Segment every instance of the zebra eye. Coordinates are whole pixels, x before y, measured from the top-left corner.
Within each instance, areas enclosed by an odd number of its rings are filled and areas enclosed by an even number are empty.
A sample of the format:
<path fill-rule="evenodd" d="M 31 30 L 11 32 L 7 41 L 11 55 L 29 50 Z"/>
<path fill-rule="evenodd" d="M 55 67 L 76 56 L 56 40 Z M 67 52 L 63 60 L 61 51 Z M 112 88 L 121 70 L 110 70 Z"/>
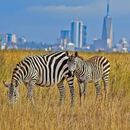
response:
<path fill-rule="evenodd" d="M 68 60 L 69 62 L 72 61 L 70 57 Z"/>

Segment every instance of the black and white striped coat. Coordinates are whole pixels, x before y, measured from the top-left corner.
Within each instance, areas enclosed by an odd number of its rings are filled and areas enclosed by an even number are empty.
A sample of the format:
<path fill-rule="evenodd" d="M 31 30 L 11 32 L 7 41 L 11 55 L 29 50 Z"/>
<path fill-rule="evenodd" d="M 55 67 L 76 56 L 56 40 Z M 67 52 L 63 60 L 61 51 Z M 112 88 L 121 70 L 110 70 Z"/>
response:
<path fill-rule="evenodd" d="M 18 84 L 19 86 L 22 81 L 27 86 L 28 92 L 27 96 L 28 96 L 31 101 L 33 101 L 33 89 L 35 85 L 38 85 L 43 87 L 46 86 L 48 87 L 53 85 L 57 84 L 58 87 L 60 92 L 60 102 L 61 104 L 65 96 L 65 90 L 63 82 L 65 78 L 66 79 L 67 79 L 70 89 L 71 97 L 71 103 L 73 104 L 74 93 L 73 80 L 73 75 L 69 72 L 68 67 L 67 60 L 68 62 L 68 57 L 67 52 L 55 52 L 50 54 L 45 55 L 31 56 L 29 56 L 24 59 L 19 63 L 16 66 L 13 71 L 11 83 L 10 84 L 6 84 L 4 81 L 5 86 L 9 88 L 9 99 L 12 101 L 16 99 L 18 95 Z"/>
<path fill-rule="evenodd" d="M 86 60 L 83 60 L 83 58 L 79 57 L 77 52 L 76 51 L 75 56 L 70 56 L 70 57 L 68 61 L 69 70 L 77 77 L 78 82 L 79 86 L 80 98 L 81 101 L 81 95 L 82 97 L 83 93 L 85 98 L 86 91 L 86 87 L 88 82 L 94 82 L 96 89 L 96 94 L 98 97 L 100 90 L 100 81 L 103 80 L 104 84 L 105 96 L 107 92 L 107 88 L 109 79 L 110 67 L 110 63 L 107 58 L 106 58 L 102 56 L 95 56 L 90 58 Z"/>

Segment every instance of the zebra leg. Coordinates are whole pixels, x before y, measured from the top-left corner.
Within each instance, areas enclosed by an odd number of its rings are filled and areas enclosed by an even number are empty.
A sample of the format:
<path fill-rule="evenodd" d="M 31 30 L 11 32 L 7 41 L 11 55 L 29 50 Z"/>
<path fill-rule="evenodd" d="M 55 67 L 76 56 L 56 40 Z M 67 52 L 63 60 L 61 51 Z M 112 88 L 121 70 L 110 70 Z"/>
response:
<path fill-rule="evenodd" d="M 35 80 L 34 80 L 31 82 L 27 83 L 27 87 L 26 85 L 28 91 L 27 92 L 27 97 L 29 100 L 29 102 L 30 100 L 32 104 L 34 104 L 33 93 L 33 88 L 35 85 Z"/>
<path fill-rule="evenodd" d="M 105 100 L 107 95 L 108 82 L 108 76 L 107 78 L 103 77 L 104 88 L 105 96 Z"/>
<path fill-rule="evenodd" d="M 95 81 L 96 93 L 96 100 L 97 98 L 100 93 L 100 84 L 98 80 L 96 83 Z"/>
<path fill-rule="evenodd" d="M 60 94 L 59 105 L 62 105 L 64 101 L 65 97 L 65 90 L 64 85 L 62 80 L 58 85 L 57 84 Z"/>
<path fill-rule="evenodd" d="M 82 103 L 82 96 L 84 93 L 85 92 L 84 83 L 82 83 L 78 82 L 79 86 L 79 90 L 80 100 L 80 106 Z"/>
<path fill-rule="evenodd" d="M 82 104 L 82 100 L 81 102 L 82 99 L 82 95 L 81 86 L 79 83 L 79 91 L 80 101 L 80 105 Z"/>
<path fill-rule="evenodd" d="M 74 104 L 74 85 L 73 80 L 74 82 L 74 77 L 72 76 L 68 78 L 67 79 L 70 90 L 71 98 L 71 106 L 75 105 Z"/>
<path fill-rule="evenodd" d="M 83 91 L 84 95 L 84 99 L 85 101 L 86 95 L 87 83 L 86 81 L 84 84 L 84 93 Z"/>

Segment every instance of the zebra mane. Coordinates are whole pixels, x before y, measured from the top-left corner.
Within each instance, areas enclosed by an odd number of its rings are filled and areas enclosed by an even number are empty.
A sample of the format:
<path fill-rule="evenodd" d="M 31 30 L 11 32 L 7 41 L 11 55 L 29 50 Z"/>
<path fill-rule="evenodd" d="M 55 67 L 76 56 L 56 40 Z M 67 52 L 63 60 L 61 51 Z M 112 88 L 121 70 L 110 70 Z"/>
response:
<path fill-rule="evenodd" d="M 78 55 L 77 57 L 81 59 L 82 60 L 84 60 L 83 57 L 82 57 Z"/>
<path fill-rule="evenodd" d="M 72 53 L 71 57 L 77 58 L 75 57 L 82 59 L 80 60 L 84 60 L 83 57 L 79 56 L 77 50 L 74 55 Z"/>

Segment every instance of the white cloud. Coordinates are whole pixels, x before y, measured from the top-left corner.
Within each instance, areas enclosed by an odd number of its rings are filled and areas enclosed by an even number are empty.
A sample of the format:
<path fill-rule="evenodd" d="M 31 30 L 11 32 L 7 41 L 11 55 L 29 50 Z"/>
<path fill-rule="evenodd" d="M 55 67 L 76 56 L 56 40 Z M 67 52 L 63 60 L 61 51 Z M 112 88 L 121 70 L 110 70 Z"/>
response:
<path fill-rule="evenodd" d="M 98 12 L 96 11 L 97 9 L 100 13 L 101 8 L 97 8 L 92 6 L 70 6 L 60 5 L 58 6 L 54 5 L 52 6 L 37 6 L 28 8 L 29 11 L 39 13 L 47 13 L 45 12 L 50 13 L 68 13 L 72 14 L 77 13 L 85 13 L 86 14 Z"/>
<path fill-rule="evenodd" d="M 76 7 L 72 6 L 74 7 L 70 6 L 67 6 L 61 5 L 59 6 L 45 6 L 47 7 L 42 6 L 32 7 L 33 12 L 34 11 L 41 12 L 47 11 L 48 12 L 59 12 L 57 11 L 67 12 L 74 11 L 72 12 L 79 11 L 83 10 L 84 7 L 82 6 L 78 6 Z"/>
<path fill-rule="evenodd" d="M 28 10 L 29 12 L 38 13 L 48 13 L 55 14 L 53 13 L 63 14 L 67 13 L 72 14 L 93 15 L 101 15 L 99 14 L 103 15 L 106 10 L 106 1 L 102 0 L 100 0 L 95 2 L 94 2 L 88 5 L 73 6 L 69 5 L 71 6 L 61 5 L 53 5 L 43 6 L 39 5 L 41 6 L 37 6 L 29 7 Z M 130 1 L 130 0 L 122 0 L 124 1 L 114 0 L 115 1 L 110 0 L 110 13 L 113 15 L 126 15 L 130 13 L 130 7 L 129 9 Z"/>

